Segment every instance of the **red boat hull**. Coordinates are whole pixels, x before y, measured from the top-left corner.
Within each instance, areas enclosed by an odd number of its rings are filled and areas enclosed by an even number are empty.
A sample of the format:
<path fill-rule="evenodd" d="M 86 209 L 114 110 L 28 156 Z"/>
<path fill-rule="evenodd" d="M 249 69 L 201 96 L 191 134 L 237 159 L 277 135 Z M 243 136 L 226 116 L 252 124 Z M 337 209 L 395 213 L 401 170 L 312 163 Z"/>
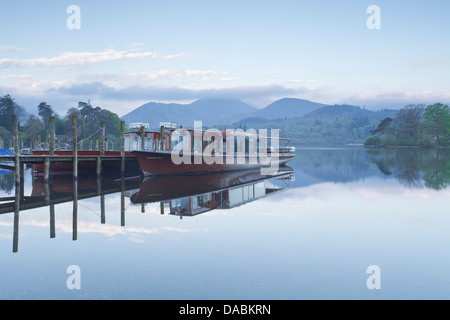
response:
<path fill-rule="evenodd" d="M 132 151 L 138 160 L 144 175 L 162 175 L 185 174 L 197 174 L 244 170 L 256 169 L 269 166 L 262 163 L 255 157 L 253 163 L 249 160 L 248 155 L 243 164 L 239 164 L 235 156 L 231 164 L 228 164 L 226 159 L 221 155 L 222 159 L 221 163 L 216 163 L 210 164 L 206 163 L 201 155 L 190 155 L 191 159 L 190 164 L 183 163 L 179 164 L 175 164 L 172 160 L 171 152 L 151 151 Z M 282 166 L 294 158 L 293 154 L 280 154 L 276 163 L 272 159 L 271 164 L 273 165 Z"/>

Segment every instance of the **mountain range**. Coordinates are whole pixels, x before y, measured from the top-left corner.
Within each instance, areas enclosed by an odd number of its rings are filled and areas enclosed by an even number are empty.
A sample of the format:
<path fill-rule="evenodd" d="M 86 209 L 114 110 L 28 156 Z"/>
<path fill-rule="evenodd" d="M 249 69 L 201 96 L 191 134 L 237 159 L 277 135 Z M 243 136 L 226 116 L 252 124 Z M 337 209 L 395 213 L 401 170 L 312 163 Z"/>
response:
<path fill-rule="evenodd" d="M 395 116 L 396 110 L 384 110 L 384 112 L 367 110 L 356 106 L 340 105 L 328 105 L 301 99 L 289 98 L 280 99 L 274 102 L 262 109 L 258 109 L 237 99 L 222 99 L 217 98 L 213 99 L 200 99 L 189 104 L 163 103 L 150 102 L 139 107 L 122 117 L 122 120 L 129 124 L 135 122 L 142 122 L 149 123 L 151 128 L 157 128 L 160 122 L 172 122 L 189 127 L 193 127 L 194 121 L 202 121 L 204 126 L 225 125 L 229 125 L 243 122 L 247 122 L 252 119 L 257 119 L 261 121 L 281 120 L 294 119 L 299 118 L 303 122 L 307 122 L 319 119 L 323 121 L 346 118 L 350 119 L 357 118 L 367 118 L 381 120 L 380 118 L 387 116 Z"/>

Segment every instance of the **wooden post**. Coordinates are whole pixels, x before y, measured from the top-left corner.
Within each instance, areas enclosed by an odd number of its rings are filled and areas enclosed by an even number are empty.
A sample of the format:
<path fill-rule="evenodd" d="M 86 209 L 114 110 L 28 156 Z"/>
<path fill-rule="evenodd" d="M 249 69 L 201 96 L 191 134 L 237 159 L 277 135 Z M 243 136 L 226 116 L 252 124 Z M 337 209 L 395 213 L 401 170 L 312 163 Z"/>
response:
<path fill-rule="evenodd" d="M 13 145 L 14 149 L 15 169 L 15 201 L 14 222 L 13 245 L 13 251 L 14 253 L 18 252 L 19 225 L 19 217 L 21 197 L 20 170 L 20 165 L 19 148 L 18 143 L 19 145 L 18 128 L 18 121 L 17 116 L 14 115 L 12 119 L 13 125 Z"/>
<path fill-rule="evenodd" d="M 92 151 L 93 149 L 93 140 L 91 137 L 89 140 L 89 151 Z"/>
<path fill-rule="evenodd" d="M 121 133 L 120 137 L 121 145 L 121 175 L 122 179 L 124 178 L 125 168 L 125 123 L 123 120 L 121 123 Z"/>
<path fill-rule="evenodd" d="M 105 124 L 103 121 L 101 124 L 101 129 L 100 146 L 100 155 L 103 156 L 104 156 L 105 152 L 105 144 L 104 146 L 105 138 Z"/>
<path fill-rule="evenodd" d="M 19 145 L 18 124 L 18 120 L 17 116 L 14 115 L 12 120 L 13 124 L 13 145 L 14 149 L 15 169 L 15 179 L 16 187 L 19 186 L 20 188 L 20 158 Z"/>
<path fill-rule="evenodd" d="M 49 140 L 50 145 L 49 152 L 50 156 L 52 156 L 54 155 L 55 147 L 55 119 L 56 118 L 52 117 L 50 119 L 50 142 Z"/>
<path fill-rule="evenodd" d="M 141 128 L 141 151 L 144 151 L 145 149 L 145 144 L 146 140 L 145 133 L 145 128 L 143 125 Z"/>
<path fill-rule="evenodd" d="M 78 154 L 77 135 L 77 119 L 74 115 L 72 118 L 73 132 L 73 178 L 76 179 L 78 178 Z"/>
<path fill-rule="evenodd" d="M 161 126 L 160 131 L 160 151 L 164 151 L 165 149 L 164 143 L 165 144 L 164 133 L 165 129 L 164 126 Z"/>
<path fill-rule="evenodd" d="M 45 157 L 44 162 L 44 184 L 47 185 L 49 181 L 50 177 L 50 159 L 49 157 Z"/>
<path fill-rule="evenodd" d="M 96 168 L 96 175 L 97 179 L 100 179 L 101 177 L 101 157 L 99 156 L 97 157 Z"/>
<path fill-rule="evenodd" d="M 41 136 L 42 135 L 38 134 L 37 147 L 38 149 L 42 150 L 41 140 Z"/>

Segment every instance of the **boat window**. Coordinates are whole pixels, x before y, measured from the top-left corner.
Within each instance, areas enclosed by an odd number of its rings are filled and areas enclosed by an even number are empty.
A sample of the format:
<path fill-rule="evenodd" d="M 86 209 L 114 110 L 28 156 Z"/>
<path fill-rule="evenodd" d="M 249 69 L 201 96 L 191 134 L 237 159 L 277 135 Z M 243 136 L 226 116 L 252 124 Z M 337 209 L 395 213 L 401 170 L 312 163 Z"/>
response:
<path fill-rule="evenodd" d="M 243 201 L 243 195 L 242 188 L 237 188 L 233 189 L 230 189 L 229 192 L 229 199 L 230 205 L 231 207 L 242 203 Z"/>
<path fill-rule="evenodd" d="M 263 182 L 261 182 L 254 185 L 254 194 L 255 198 L 258 198 L 264 196 L 266 194 L 265 183 Z"/>
<path fill-rule="evenodd" d="M 151 135 L 146 135 L 145 145 L 145 149 L 147 150 L 151 150 L 154 148 L 152 147 L 153 141 L 153 136 Z"/>

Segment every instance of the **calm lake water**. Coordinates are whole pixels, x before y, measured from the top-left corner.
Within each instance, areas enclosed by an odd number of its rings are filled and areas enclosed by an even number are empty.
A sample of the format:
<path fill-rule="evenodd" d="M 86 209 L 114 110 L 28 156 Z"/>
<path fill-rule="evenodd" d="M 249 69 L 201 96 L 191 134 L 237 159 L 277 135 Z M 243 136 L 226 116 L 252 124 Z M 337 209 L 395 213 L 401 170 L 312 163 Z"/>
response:
<path fill-rule="evenodd" d="M 80 177 L 78 184 L 78 200 L 74 201 L 72 178 L 54 177 L 53 185 L 46 188 L 41 179 L 34 179 L 29 168 L 25 173 L 24 199 L 17 226 L 14 222 L 14 212 L 0 214 L 0 299 L 199 299 L 203 300 L 214 299 L 450 299 L 450 150 L 389 149 L 381 150 L 352 147 L 340 149 L 297 149 L 296 157 L 278 177 L 262 177 L 253 172 L 203 177 L 165 178 L 143 181 L 129 179 L 123 182 L 107 176 L 100 187 L 89 177 Z M 13 174 L 0 175 L 2 197 L 14 197 Z M 73 275 L 80 275 L 73 281 L 82 287 L 71 290 L 66 282 Z M 380 289 L 368 290 L 368 278 L 370 283 L 380 285 Z M 375 273 L 367 273 L 370 266 L 380 267 Z M 68 272 L 69 266 L 78 266 L 76 273 Z M 1 204 L 3 212 L 8 211 L 8 204 Z"/>

